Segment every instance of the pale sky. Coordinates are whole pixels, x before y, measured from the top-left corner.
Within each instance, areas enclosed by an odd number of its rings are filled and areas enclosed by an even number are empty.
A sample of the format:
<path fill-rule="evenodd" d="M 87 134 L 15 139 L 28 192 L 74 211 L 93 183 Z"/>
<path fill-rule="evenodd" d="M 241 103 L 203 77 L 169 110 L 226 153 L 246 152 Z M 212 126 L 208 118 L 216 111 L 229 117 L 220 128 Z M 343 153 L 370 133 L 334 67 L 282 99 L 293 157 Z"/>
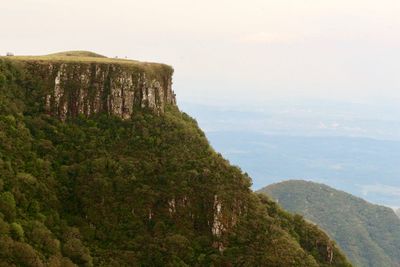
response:
<path fill-rule="evenodd" d="M 134 59 L 167 63 L 175 68 L 174 80 L 178 101 L 240 104 L 262 103 L 273 98 L 329 98 L 350 101 L 400 101 L 400 67 L 400 0 L 262 0 L 204 0 L 200 1 L 180 0 L 112 0 L 0 0 L 0 55 L 10 51 L 16 54 L 43 54 L 67 50 L 89 50 L 109 56 L 128 57 Z"/>

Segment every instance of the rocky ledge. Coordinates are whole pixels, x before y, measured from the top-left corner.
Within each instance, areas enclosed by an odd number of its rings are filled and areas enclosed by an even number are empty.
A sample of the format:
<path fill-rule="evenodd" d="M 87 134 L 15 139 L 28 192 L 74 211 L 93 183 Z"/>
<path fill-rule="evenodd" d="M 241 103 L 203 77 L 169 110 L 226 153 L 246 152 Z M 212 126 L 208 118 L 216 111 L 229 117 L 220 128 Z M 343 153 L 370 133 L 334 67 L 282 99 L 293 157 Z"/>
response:
<path fill-rule="evenodd" d="M 79 54 L 75 52 L 61 53 L 53 55 L 34 57 L 7 57 L 7 60 L 18 61 L 27 72 L 30 77 L 40 84 L 43 91 L 40 95 L 46 112 L 63 120 L 70 117 L 75 117 L 81 114 L 88 116 L 98 113 L 106 113 L 118 116 L 124 119 L 130 119 L 137 109 L 147 109 L 161 115 L 167 105 L 176 105 L 175 95 L 172 89 L 172 77 L 173 71 L 172 67 L 162 64 L 141 62 L 130 60 L 112 59 L 90 55 L 95 53 L 88 52 L 82 56 L 82 50 Z"/>

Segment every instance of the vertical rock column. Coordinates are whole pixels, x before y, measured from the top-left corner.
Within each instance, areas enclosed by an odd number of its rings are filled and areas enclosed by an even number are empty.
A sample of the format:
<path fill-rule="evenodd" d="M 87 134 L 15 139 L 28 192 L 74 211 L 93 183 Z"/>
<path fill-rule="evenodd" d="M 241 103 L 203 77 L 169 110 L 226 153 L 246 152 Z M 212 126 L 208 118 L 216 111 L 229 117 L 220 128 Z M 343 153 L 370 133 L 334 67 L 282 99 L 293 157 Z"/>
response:
<path fill-rule="evenodd" d="M 44 99 L 46 111 L 62 120 L 82 114 L 86 116 L 102 112 L 114 115 L 124 119 L 132 118 L 135 108 L 140 108 L 147 109 L 157 114 L 163 114 L 166 105 L 176 105 L 175 95 L 172 89 L 172 68 L 157 64 L 150 72 L 148 67 L 142 67 L 134 65 L 125 64 L 85 63 L 79 63 L 67 62 L 69 63 L 26 62 L 28 69 L 34 77 L 43 77 L 44 90 L 46 93 Z"/>

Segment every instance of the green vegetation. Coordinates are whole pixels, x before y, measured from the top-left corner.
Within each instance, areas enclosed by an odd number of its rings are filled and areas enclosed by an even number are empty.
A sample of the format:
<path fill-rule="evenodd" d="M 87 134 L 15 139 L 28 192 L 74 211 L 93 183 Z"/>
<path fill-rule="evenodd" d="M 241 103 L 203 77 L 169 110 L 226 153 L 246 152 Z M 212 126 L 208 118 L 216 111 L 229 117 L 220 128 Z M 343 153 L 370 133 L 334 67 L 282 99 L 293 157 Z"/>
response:
<path fill-rule="evenodd" d="M 102 58 L 106 58 L 108 57 L 89 51 L 67 51 L 63 52 L 60 52 L 47 55 L 55 57 L 59 56 L 66 57 L 91 57 Z"/>
<path fill-rule="evenodd" d="M 96 114 L 88 118 L 80 116 L 61 121 L 44 113 L 32 103 L 42 103 L 43 85 L 24 71 L 26 67 L 13 60 L 0 60 L 0 266 L 305 266 L 351 266 L 325 233 L 299 216 L 291 216 L 266 197 L 252 193 L 250 189 L 250 178 L 238 168 L 232 166 L 212 149 L 194 120 L 173 106 L 168 107 L 162 117 L 145 110 L 137 110 L 132 119 L 126 120 L 104 114 Z"/>
<path fill-rule="evenodd" d="M 101 63 L 108 64 L 129 65 L 138 67 L 149 68 L 157 68 L 163 67 L 172 68 L 164 64 L 156 63 L 145 62 L 141 62 L 136 60 L 115 58 L 109 58 L 92 52 L 86 51 L 66 51 L 68 52 L 63 52 L 40 56 L 0 56 L 0 59 L 15 61 L 43 62 L 74 63 Z"/>
<path fill-rule="evenodd" d="M 385 207 L 371 204 L 361 199 L 341 191 L 336 190 L 325 185 L 311 182 L 301 181 L 288 181 L 267 186 L 259 191 L 271 196 L 276 200 L 286 209 L 292 212 L 301 214 L 307 219 L 317 224 L 329 234 L 341 247 L 355 266 L 399 266 L 400 260 L 400 220 L 397 218 L 392 209 Z"/>

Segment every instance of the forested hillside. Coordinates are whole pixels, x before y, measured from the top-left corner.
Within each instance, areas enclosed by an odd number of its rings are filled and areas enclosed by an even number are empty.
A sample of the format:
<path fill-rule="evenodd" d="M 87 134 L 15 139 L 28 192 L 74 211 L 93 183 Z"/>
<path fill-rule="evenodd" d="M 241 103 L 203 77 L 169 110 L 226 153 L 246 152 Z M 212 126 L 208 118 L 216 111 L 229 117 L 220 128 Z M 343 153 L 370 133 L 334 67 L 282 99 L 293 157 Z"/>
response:
<path fill-rule="evenodd" d="M 400 221 L 396 216 L 392 209 L 378 205 L 374 205 L 342 191 L 336 190 L 325 185 L 311 182 L 293 180 L 270 185 L 259 191 L 273 197 L 283 207 L 291 212 L 301 214 L 307 219 L 317 224 L 329 234 L 341 247 L 355 266 L 368 266 L 372 267 L 381 266 L 400 266 Z"/>
<path fill-rule="evenodd" d="M 135 81 L 115 60 L 109 61 L 96 55 L 96 59 L 76 58 L 83 55 L 72 53 L 73 58 L 65 59 L 65 54 L 50 57 L 15 59 L 0 59 L 0 266 L 305 266 L 350 266 L 345 257 L 325 233 L 299 216 L 293 216 L 279 208 L 276 203 L 263 196 L 252 193 L 250 189 L 251 179 L 238 168 L 233 166 L 211 148 L 205 136 L 193 119 L 179 110 L 163 88 L 169 87 L 164 71 L 161 75 L 146 63 L 143 68 L 136 61 L 134 70 L 142 87 L 135 86 Z M 128 98 L 122 97 L 111 84 L 121 84 L 127 80 L 135 98 L 125 108 Z M 100 82 L 92 78 L 99 73 L 105 73 Z M 128 75 L 121 79 L 115 75 L 115 70 Z M 77 91 L 83 80 L 89 86 Z M 63 69 L 62 78 L 54 66 Z M 93 88 L 108 90 L 97 94 Z M 89 70 L 87 78 L 79 72 Z M 155 77 L 146 83 L 143 77 Z M 44 72 L 49 61 L 49 73 Z"/>

